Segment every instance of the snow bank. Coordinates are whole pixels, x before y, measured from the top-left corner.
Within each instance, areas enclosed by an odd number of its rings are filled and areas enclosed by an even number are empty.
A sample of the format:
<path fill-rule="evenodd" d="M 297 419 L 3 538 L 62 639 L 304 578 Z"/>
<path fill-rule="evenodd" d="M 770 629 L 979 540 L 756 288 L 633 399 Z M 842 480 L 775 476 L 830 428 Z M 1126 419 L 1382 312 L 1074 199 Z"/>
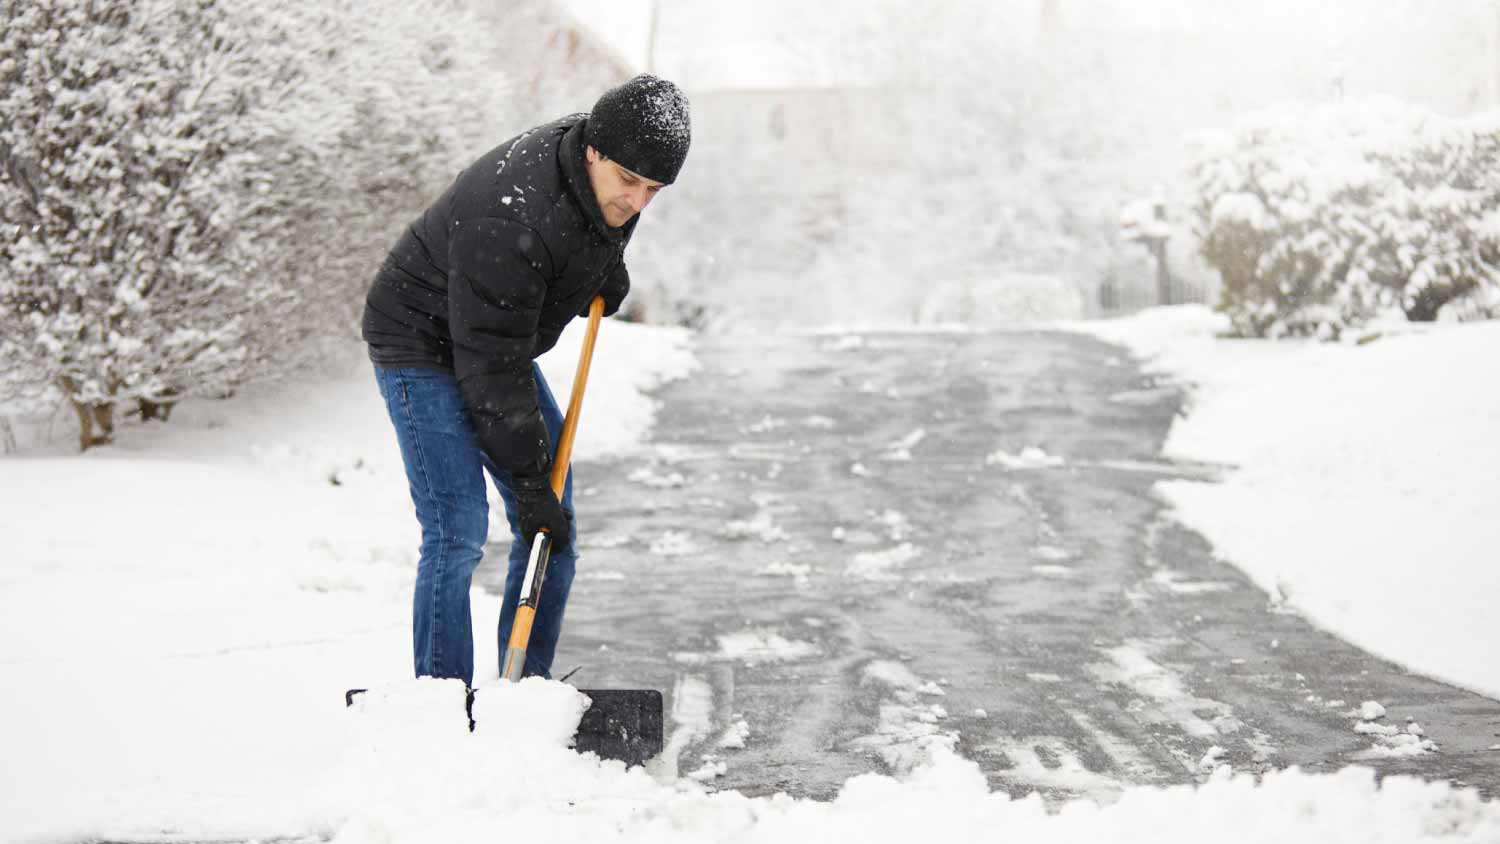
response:
<path fill-rule="evenodd" d="M 1500 666 L 1490 647 L 1495 595 L 1500 594 L 1500 570 L 1493 565 L 1500 538 L 1500 524 L 1493 516 L 1494 482 L 1500 473 L 1500 390 L 1495 389 L 1500 331 L 1498 323 L 1383 326 L 1385 334 L 1368 345 L 1216 339 L 1228 322 L 1199 305 L 1151 310 L 1130 319 L 1073 326 L 1129 347 L 1156 371 L 1192 384 L 1187 417 L 1175 423 L 1164 450 L 1171 457 L 1238 466 L 1222 483 L 1164 482 L 1157 487 L 1185 522 L 1203 533 L 1226 559 L 1243 569 L 1276 600 L 1283 600 L 1338 635 L 1417 671 L 1500 697 Z"/>
<path fill-rule="evenodd" d="M 691 334 L 684 329 L 639 325 L 605 319 L 601 326 L 588 380 L 573 459 L 580 461 L 600 459 L 637 447 L 654 421 L 657 403 L 648 393 L 666 382 L 688 376 L 698 365 L 690 350 Z M 566 410 L 584 334 L 584 320 L 574 320 L 555 346 L 539 362 L 560 407 Z"/>

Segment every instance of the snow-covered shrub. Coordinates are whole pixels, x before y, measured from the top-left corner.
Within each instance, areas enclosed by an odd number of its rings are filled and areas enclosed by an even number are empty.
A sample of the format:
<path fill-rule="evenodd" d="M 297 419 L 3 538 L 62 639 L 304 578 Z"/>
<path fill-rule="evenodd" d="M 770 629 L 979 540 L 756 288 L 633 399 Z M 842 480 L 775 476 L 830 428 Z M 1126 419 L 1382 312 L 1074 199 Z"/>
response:
<path fill-rule="evenodd" d="M 0 43 L 0 259 L 0 401 L 23 412 L 64 398 L 79 415 L 83 447 L 110 439 L 117 405 L 136 402 L 147 417 L 181 396 L 225 394 L 248 378 L 286 366 L 309 335 L 351 329 L 359 291 L 375 268 L 382 247 L 450 170 L 465 115 L 482 113 L 483 90 L 449 91 L 451 55 L 465 43 L 435 23 L 425 28 L 438 43 L 406 36 L 421 10 L 390 1 L 328 2 L 311 8 L 262 0 L 0 0 L 6 23 Z"/>
<path fill-rule="evenodd" d="M 6 0 L 0 48 L 0 109 L 8 118 L 0 129 L 4 177 L 0 184 L 0 320 L 5 380 L 26 385 L 34 398 L 40 382 L 72 402 L 80 417 L 84 447 L 110 436 L 113 404 L 128 399 L 162 403 L 187 390 L 222 390 L 243 376 L 253 357 L 245 345 L 253 326 L 276 323 L 291 295 L 280 277 L 241 270 L 257 265 L 257 228 L 243 224 L 261 209 L 274 177 L 267 161 L 282 153 L 266 126 L 249 118 L 288 84 L 286 69 L 256 54 L 231 15 L 214 3 Z"/>
<path fill-rule="evenodd" d="M 1387 308 L 1398 307 L 1413 321 L 1433 320 L 1445 304 L 1489 296 L 1499 281 L 1493 212 L 1500 200 L 1500 185 L 1495 174 L 1500 127 L 1494 118 L 1453 121 L 1385 98 L 1330 106 L 1288 105 L 1251 114 L 1230 132 L 1197 135 L 1190 173 L 1195 193 L 1194 216 L 1203 256 L 1223 277 L 1221 304 L 1239 333 L 1256 336 L 1295 334 L 1335 335 Z"/>

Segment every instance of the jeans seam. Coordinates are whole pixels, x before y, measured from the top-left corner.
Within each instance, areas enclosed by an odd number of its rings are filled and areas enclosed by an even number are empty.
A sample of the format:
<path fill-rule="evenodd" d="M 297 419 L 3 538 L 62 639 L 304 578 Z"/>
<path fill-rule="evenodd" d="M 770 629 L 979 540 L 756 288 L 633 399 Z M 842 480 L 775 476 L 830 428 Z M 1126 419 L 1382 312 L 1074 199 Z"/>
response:
<path fill-rule="evenodd" d="M 437 529 L 437 545 L 440 550 L 445 546 L 448 533 L 443 507 L 432 500 L 433 486 L 411 403 L 408 386 L 405 376 L 397 375 L 395 379 L 400 395 L 402 411 L 412 439 L 412 449 L 415 464 L 421 475 L 425 495 L 436 514 L 434 521 Z M 441 610 L 443 602 L 437 593 L 444 582 L 445 553 L 438 553 L 434 562 L 435 569 L 433 573 L 435 587 L 429 620 L 428 647 L 432 653 L 432 669 L 437 676 L 444 676 L 443 671 L 446 667 L 441 648 L 442 637 L 437 633 L 441 628 Z"/>

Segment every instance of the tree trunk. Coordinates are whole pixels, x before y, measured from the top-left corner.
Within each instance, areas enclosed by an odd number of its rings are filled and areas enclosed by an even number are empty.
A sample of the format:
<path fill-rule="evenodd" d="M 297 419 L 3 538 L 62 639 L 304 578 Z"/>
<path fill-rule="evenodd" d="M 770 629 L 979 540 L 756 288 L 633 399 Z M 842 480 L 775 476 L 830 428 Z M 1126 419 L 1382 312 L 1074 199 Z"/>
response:
<path fill-rule="evenodd" d="M 79 420 L 80 428 L 80 453 L 96 445 L 103 445 L 112 442 L 113 430 L 113 402 L 93 403 L 80 402 L 75 398 L 77 385 L 71 378 L 64 376 L 58 380 Z M 98 434 L 93 431 L 97 426 Z"/>
<path fill-rule="evenodd" d="M 163 401 L 159 402 L 146 399 L 138 399 L 138 408 L 142 421 L 150 421 L 158 418 L 164 422 L 169 420 L 170 414 L 175 405 L 175 401 Z"/>
<path fill-rule="evenodd" d="M 1450 302 L 1470 293 L 1478 285 L 1462 281 L 1452 284 L 1432 284 L 1422 289 L 1403 311 L 1410 322 L 1431 322 L 1435 321 L 1441 308 Z"/>
<path fill-rule="evenodd" d="M 113 403 L 91 404 L 91 410 L 93 414 L 95 425 L 99 431 L 94 444 L 98 445 L 111 443 L 114 431 L 113 418 Z"/>

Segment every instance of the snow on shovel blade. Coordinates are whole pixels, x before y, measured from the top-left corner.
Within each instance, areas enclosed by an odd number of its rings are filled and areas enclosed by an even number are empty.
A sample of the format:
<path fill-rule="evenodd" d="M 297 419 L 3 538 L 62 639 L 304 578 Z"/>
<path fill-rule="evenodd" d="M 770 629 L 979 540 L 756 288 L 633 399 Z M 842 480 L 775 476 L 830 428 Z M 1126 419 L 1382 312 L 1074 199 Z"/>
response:
<path fill-rule="evenodd" d="M 581 693 L 590 698 L 592 703 L 580 720 L 574 748 L 579 752 L 593 752 L 602 758 L 622 761 L 628 766 L 642 765 L 651 758 L 660 754 L 663 747 L 663 696 L 658 690 L 598 690 L 580 689 Z"/>

